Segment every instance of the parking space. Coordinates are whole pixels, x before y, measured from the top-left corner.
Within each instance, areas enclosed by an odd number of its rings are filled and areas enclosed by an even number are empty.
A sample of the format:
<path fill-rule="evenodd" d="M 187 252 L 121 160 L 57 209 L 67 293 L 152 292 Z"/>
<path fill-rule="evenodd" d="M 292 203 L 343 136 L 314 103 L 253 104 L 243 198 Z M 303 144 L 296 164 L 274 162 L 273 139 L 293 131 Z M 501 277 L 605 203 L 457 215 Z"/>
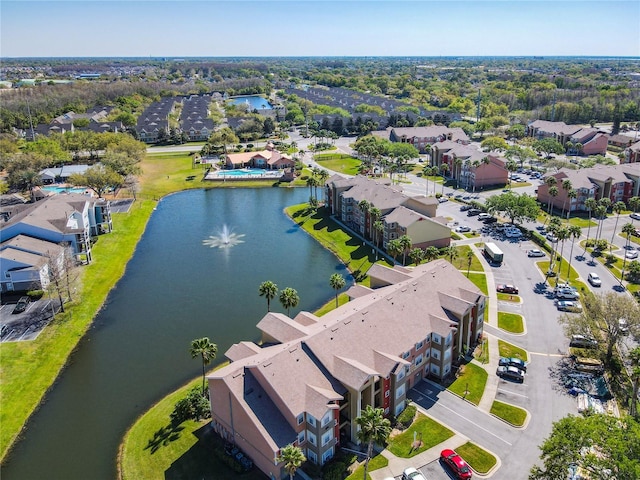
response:
<path fill-rule="evenodd" d="M 3 304 L 0 308 L 0 342 L 25 341 L 36 339 L 60 308 L 59 301 L 44 298 L 30 303 L 23 313 L 14 314 L 13 311 L 16 304 L 10 303 Z"/>
<path fill-rule="evenodd" d="M 426 479 L 433 480 L 455 480 L 456 478 L 453 474 L 449 472 L 443 464 L 438 459 L 418 469 L 424 475 Z"/>
<path fill-rule="evenodd" d="M 110 201 L 111 213 L 124 213 L 128 212 L 132 205 L 134 201 L 133 199 L 124 199 L 120 200 L 114 200 Z"/>

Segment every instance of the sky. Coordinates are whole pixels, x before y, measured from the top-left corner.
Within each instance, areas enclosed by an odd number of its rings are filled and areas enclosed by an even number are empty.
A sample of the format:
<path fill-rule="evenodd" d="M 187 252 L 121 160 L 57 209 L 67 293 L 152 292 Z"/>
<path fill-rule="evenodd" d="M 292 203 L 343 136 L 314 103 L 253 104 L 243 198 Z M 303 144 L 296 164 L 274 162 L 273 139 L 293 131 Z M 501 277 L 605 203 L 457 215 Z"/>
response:
<path fill-rule="evenodd" d="M 640 0 L 601 0 L 596 2 L 577 0 L 478 0 L 472 1 L 442 0 L 358 0 L 354 1 L 294 0 L 224 1 L 202 0 L 187 1 L 165 0 L 122 1 L 118 0 L 74 0 L 68 1 L 0 0 L 0 57 L 142 57 L 373 56 L 640 56 Z"/>

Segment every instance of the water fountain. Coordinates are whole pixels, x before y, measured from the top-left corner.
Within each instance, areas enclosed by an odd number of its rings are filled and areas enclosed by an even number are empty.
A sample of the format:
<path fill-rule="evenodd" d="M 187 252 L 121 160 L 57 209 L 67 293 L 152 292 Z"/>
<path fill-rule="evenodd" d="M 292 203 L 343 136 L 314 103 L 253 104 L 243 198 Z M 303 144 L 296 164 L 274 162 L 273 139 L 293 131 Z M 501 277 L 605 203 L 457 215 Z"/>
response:
<path fill-rule="evenodd" d="M 203 240 L 203 244 L 212 248 L 229 248 L 245 241 L 241 239 L 246 235 L 233 233 L 232 229 L 231 229 L 225 224 L 224 224 L 221 231 L 217 234 L 219 235 L 211 236 L 207 239 Z"/>

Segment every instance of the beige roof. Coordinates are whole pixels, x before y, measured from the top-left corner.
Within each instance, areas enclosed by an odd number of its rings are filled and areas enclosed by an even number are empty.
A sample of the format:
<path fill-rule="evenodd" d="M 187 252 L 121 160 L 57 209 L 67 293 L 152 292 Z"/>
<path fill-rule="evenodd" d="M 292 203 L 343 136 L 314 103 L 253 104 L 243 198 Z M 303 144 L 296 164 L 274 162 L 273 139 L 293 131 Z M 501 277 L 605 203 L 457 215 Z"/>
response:
<path fill-rule="evenodd" d="M 400 206 L 385 216 L 384 219 L 385 223 L 396 223 L 402 227 L 406 228 L 418 221 L 425 221 L 433 223 L 433 219 L 421 214 L 414 211 L 403 206 Z M 440 222 L 435 222 L 439 224 L 440 226 Z"/>
<path fill-rule="evenodd" d="M 640 151 L 640 141 L 637 142 L 628 147 L 629 150 L 636 151 Z"/>
<path fill-rule="evenodd" d="M 393 129 L 394 134 L 399 137 L 416 138 L 436 138 L 440 136 L 446 136 L 451 133 L 453 141 L 458 140 L 468 141 L 469 139 L 465 132 L 460 128 L 451 128 L 439 125 L 431 125 L 433 126 L 417 127 L 398 127 Z"/>
<path fill-rule="evenodd" d="M 34 266 L 39 268 L 43 266 L 47 263 L 48 259 L 47 257 L 41 255 L 23 251 L 12 248 L 8 248 L 0 251 L 0 259 L 7 261 L 7 260 L 19 263 L 30 266 Z"/>
<path fill-rule="evenodd" d="M 259 346 L 252 342 L 243 341 L 233 345 L 225 352 L 225 356 L 232 362 L 237 361 L 250 356 L 260 353 L 261 349 Z"/>
<path fill-rule="evenodd" d="M 348 289 L 345 293 L 350 298 L 356 298 L 367 295 L 374 291 L 374 290 L 365 286 L 361 285 L 354 284 L 353 286 Z"/>
<path fill-rule="evenodd" d="M 399 206 L 410 197 L 402 193 L 396 188 L 389 186 L 377 184 L 376 182 L 369 181 L 365 183 L 360 182 L 355 184 L 352 188 L 342 193 L 343 198 L 352 198 L 357 205 L 361 200 L 365 200 L 370 204 L 374 205 L 382 211 L 388 210 Z"/>
<path fill-rule="evenodd" d="M 409 274 L 401 272 L 397 269 L 391 269 L 380 264 L 374 263 L 367 272 L 370 277 L 389 284 L 389 285 L 410 279 L 411 277 Z"/>
<path fill-rule="evenodd" d="M 257 325 L 257 328 L 271 337 L 282 343 L 284 343 L 307 336 L 309 332 L 305 326 L 295 321 L 283 313 L 269 312 L 263 317 Z"/>
<path fill-rule="evenodd" d="M 48 255 L 59 256 L 65 248 L 55 243 L 20 234 L 14 237 L 9 240 L 5 241 L 0 244 L 0 249 L 11 248 L 30 252 L 42 255 Z"/>
<path fill-rule="evenodd" d="M 575 125 L 568 125 L 563 122 L 554 122 L 543 120 L 536 120 L 530 124 L 530 126 L 536 128 L 540 131 L 544 132 L 551 133 L 566 135 L 572 135 L 580 130 L 582 127 Z"/>

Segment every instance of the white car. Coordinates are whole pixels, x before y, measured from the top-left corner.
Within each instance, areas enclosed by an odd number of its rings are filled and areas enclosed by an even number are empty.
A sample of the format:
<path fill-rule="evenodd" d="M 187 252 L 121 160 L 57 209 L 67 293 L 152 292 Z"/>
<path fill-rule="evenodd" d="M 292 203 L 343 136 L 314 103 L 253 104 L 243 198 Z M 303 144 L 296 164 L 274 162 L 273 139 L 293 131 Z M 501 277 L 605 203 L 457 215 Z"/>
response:
<path fill-rule="evenodd" d="M 522 232 L 519 229 L 513 228 L 509 229 L 506 229 L 505 232 L 505 236 L 509 238 L 518 238 L 522 236 Z"/>
<path fill-rule="evenodd" d="M 594 272 L 590 272 L 587 279 L 590 284 L 595 287 L 601 287 L 602 283 L 600 278 L 598 274 Z"/>
<path fill-rule="evenodd" d="M 461 225 L 463 226 L 458 226 L 456 229 L 457 232 L 463 233 L 470 232 L 471 230 L 471 228 L 467 226 Z"/>
<path fill-rule="evenodd" d="M 638 251 L 636 250 L 629 250 L 625 252 L 625 257 L 628 259 L 634 259 L 638 258 Z"/>
<path fill-rule="evenodd" d="M 402 476 L 402 480 L 426 480 L 426 478 L 416 469 L 412 467 L 408 467 L 410 468 L 405 469 Z"/>
<path fill-rule="evenodd" d="M 545 253 L 538 249 L 532 249 L 528 251 L 528 257 L 544 257 L 545 255 Z"/>
<path fill-rule="evenodd" d="M 640 220 L 640 213 L 635 212 L 630 215 L 630 217 L 631 219 Z"/>

